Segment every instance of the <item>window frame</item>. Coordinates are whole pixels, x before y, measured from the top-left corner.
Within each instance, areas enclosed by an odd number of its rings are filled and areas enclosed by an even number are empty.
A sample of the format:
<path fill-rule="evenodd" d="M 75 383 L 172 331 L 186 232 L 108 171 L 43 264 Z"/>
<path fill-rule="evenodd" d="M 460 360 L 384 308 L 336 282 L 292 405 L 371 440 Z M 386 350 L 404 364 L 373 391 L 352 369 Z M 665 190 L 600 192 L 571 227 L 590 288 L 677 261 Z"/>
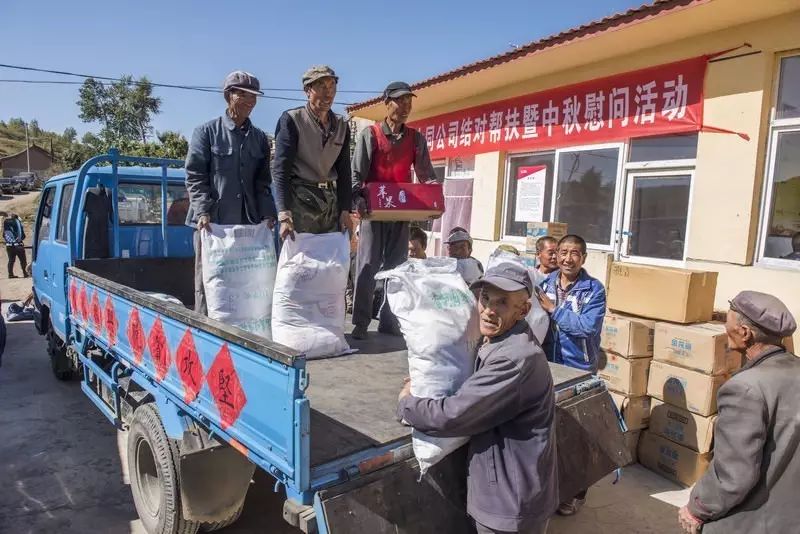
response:
<path fill-rule="evenodd" d="M 503 190 L 502 210 L 500 240 L 504 242 L 515 244 L 525 245 L 526 241 L 526 236 L 518 236 L 507 234 L 506 229 L 508 225 L 508 221 L 507 217 L 511 216 L 508 204 L 508 197 L 510 189 L 509 185 L 511 177 L 511 160 L 514 158 L 522 158 L 534 156 L 544 156 L 552 154 L 553 158 L 553 190 L 551 196 L 555 193 L 555 188 L 557 156 L 557 149 L 546 149 L 528 152 L 523 152 L 507 153 L 505 159 Z"/>
<path fill-rule="evenodd" d="M 772 99 L 769 117 L 769 131 L 767 139 L 766 156 L 766 162 L 764 166 L 757 239 L 755 264 L 759 266 L 794 271 L 800 271 L 800 261 L 769 257 L 765 256 L 765 251 L 768 234 L 768 229 L 771 217 L 771 211 L 774 205 L 773 197 L 774 189 L 774 175 L 777 158 L 778 139 L 781 134 L 789 132 L 800 132 L 800 117 L 783 119 L 776 119 L 778 99 L 778 89 L 780 85 L 781 62 L 784 58 L 800 56 L 800 49 L 777 53 L 774 68 Z"/>
<path fill-rule="evenodd" d="M 70 182 L 62 185 L 59 203 L 56 231 L 54 241 L 61 244 L 67 244 L 69 235 L 69 210 L 73 202 L 75 191 L 75 182 Z M 67 214 L 64 226 L 64 240 L 60 239 L 60 235 L 62 227 L 61 214 L 64 209 L 67 209 Z M 71 188 L 69 199 L 65 199 L 66 191 Z"/>
<path fill-rule="evenodd" d="M 49 186 L 45 186 L 42 191 L 40 203 L 34 228 L 34 237 L 32 245 L 32 261 L 36 261 L 42 241 L 46 241 L 50 240 L 50 234 L 53 228 L 52 223 L 48 227 L 48 234 L 45 236 L 42 235 L 42 227 L 44 219 L 44 212 L 46 205 L 46 196 L 52 192 L 53 202 L 51 205 L 51 212 L 49 218 L 52 222 L 52 208 L 55 204 L 55 197 L 58 183 Z"/>
<path fill-rule="evenodd" d="M 131 227 L 159 227 L 163 225 L 164 215 L 163 194 L 164 192 L 161 183 L 149 182 L 119 181 L 116 193 L 117 197 L 116 208 L 117 212 L 115 215 L 120 228 Z M 123 186 L 154 187 L 158 188 L 158 200 L 160 205 L 158 222 L 123 222 L 121 219 L 119 206 L 120 202 L 118 197 Z"/>

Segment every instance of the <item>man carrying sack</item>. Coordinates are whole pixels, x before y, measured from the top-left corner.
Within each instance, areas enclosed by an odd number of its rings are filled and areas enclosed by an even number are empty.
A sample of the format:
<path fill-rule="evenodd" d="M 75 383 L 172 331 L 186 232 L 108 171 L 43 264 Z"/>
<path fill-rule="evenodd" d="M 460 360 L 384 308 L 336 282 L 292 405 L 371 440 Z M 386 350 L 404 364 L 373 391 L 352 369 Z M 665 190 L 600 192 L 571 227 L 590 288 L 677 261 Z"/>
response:
<path fill-rule="evenodd" d="M 314 66 L 306 71 L 301 81 L 308 98 L 307 105 L 285 111 L 281 116 L 276 127 L 275 152 L 273 171 L 281 239 L 294 238 L 294 232 L 320 234 L 341 230 L 354 232 L 350 215 L 351 193 L 350 129 L 343 117 L 334 113 L 331 109 L 336 94 L 338 78 L 329 66 Z"/>
<path fill-rule="evenodd" d="M 364 184 L 372 182 L 410 183 L 412 166 L 420 183 L 429 183 L 437 180 L 424 137 L 420 132 L 405 125 L 412 110 L 412 99 L 415 95 L 408 84 L 403 82 L 391 82 L 382 94 L 386 109 L 386 119 L 361 131 L 356 142 L 353 167 L 353 195 L 357 211 L 363 217 L 369 209 L 362 191 Z M 352 335 L 355 339 L 365 339 L 372 316 L 376 272 L 391 269 L 405 262 L 408 256 L 409 223 L 405 221 L 393 221 L 379 222 L 366 219 L 361 223 L 356 265 L 355 294 L 353 308 L 353 322 L 355 326 Z M 387 306 L 383 306 L 379 318 L 379 332 L 399 335 L 399 329 Z"/>

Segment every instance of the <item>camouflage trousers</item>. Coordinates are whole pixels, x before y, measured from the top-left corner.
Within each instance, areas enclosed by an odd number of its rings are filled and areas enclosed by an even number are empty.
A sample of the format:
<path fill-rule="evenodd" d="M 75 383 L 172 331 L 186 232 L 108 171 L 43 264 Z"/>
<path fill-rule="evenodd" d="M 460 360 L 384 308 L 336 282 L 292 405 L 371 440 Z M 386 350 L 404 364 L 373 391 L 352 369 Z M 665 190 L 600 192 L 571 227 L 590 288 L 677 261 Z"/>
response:
<path fill-rule="evenodd" d="M 292 214 L 295 232 L 318 234 L 333 232 L 339 230 L 339 207 L 335 188 L 328 188 L 324 189 L 298 180 L 292 180 L 290 184 L 291 194 L 290 207 Z"/>

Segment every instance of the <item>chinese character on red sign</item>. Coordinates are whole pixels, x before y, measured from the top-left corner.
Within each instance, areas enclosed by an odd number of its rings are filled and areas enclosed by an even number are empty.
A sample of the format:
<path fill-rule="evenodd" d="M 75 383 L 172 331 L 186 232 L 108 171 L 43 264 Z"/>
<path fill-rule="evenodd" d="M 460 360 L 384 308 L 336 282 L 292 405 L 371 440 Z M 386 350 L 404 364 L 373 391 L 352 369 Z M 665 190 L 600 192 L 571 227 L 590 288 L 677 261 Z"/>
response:
<path fill-rule="evenodd" d="M 133 352 L 135 362 L 141 365 L 145 344 L 145 337 L 139 314 L 138 309 L 132 308 L 129 315 L 126 331 L 128 341 Z"/>
<path fill-rule="evenodd" d="M 247 401 L 246 397 L 233 364 L 228 344 L 224 344 L 219 351 L 206 377 L 207 382 L 220 414 L 222 428 L 225 429 L 235 422 Z"/>
<path fill-rule="evenodd" d="M 160 317 L 157 317 L 150 332 L 148 339 L 148 345 L 155 368 L 157 381 L 162 381 L 166 375 L 171 363 L 171 358 L 169 348 Z"/>
<path fill-rule="evenodd" d="M 187 404 L 191 402 L 196 398 L 200 391 L 204 377 L 204 372 L 195 345 L 191 331 L 187 329 L 180 343 L 176 352 L 176 364 L 180 378 L 184 387 L 184 399 Z"/>
<path fill-rule="evenodd" d="M 100 305 L 99 296 L 97 290 L 94 290 L 92 295 L 91 302 L 91 319 L 93 324 L 99 333 L 103 332 L 102 331 L 103 323 L 102 311 Z"/>
<path fill-rule="evenodd" d="M 107 338 L 110 346 L 116 344 L 118 328 L 118 322 L 112 298 L 109 294 L 105 299 L 104 321 Z"/>
<path fill-rule="evenodd" d="M 89 313 L 89 304 L 88 300 L 86 284 L 83 284 L 79 294 L 79 301 L 78 306 L 83 323 L 88 323 Z"/>

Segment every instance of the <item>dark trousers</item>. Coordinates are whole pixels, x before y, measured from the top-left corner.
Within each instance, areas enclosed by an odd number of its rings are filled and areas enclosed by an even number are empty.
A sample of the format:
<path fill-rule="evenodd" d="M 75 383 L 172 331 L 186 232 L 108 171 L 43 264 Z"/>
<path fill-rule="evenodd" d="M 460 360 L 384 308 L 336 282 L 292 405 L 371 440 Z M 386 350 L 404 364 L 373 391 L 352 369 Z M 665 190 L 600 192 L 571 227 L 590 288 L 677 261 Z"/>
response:
<path fill-rule="evenodd" d="M 549 519 L 543 523 L 527 524 L 518 530 L 516 531 L 502 531 L 491 528 L 474 521 L 477 534 L 545 534 L 549 523 Z"/>
<path fill-rule="evenodd" d="M 23 245 L 14 245 L 8 246 L 7 244 L 6 249 L 8 257 L 8 263 L 7 265 L 9 277 L 13 276 L 13 270 L 16 259 L 18 258 L 21 265 L 23 276 L 27 276 L 26 270 L 27 268 L 27 259 L 25 250 Z"/>
<path fill-rule="evenodd" d="M 194 277 L 194 293 L 195 299 L 194 306 L 194 310 L 207 316 L 207 307 L 203 284 L 201 246 L 200 231 L 194 230 L 193 242 L 195 254 Z"/>
<path fill-rule="evenodd" d="M 356 263 L 356 273 L 352 321 L 354 325 L 367 327 L 371 322 L 376 281 L 374 277 L 377 272 L 394 268 L 406 261 L 408 256 L 409 222 L 373 222 L 365 220 L 361 222 Z M 378 325 L 391 328 L 395 320 L 387 306 L 382 306 Z"/>

